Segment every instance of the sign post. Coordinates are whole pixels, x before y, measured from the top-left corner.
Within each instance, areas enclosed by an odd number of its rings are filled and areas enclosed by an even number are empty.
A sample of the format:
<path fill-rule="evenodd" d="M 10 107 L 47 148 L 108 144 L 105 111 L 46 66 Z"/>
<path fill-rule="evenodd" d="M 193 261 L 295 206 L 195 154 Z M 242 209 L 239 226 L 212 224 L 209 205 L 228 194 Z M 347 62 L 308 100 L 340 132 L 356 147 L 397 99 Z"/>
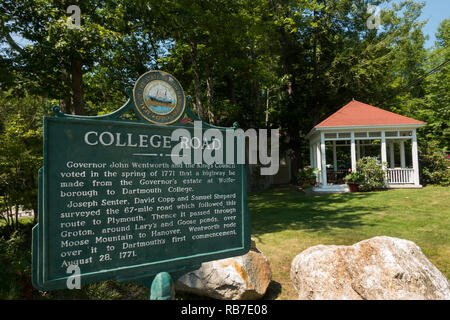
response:
<path fill-rule="evenodd" d="M 33 229 L 33 285 L 42 291 L 65 288 L 72 275 L 68 270 L 69 266 L 78 266 L 81 285 L 105 280 L 136 281 L 151 287 L 151 299 L 166 299 L 173 296 L 173 280 L 186 273 L 199 267 L 202 262 L 246 254 L 250 247 L 250 221 L 247 203 L 246 172 L 243 163 L 232 162 L 243 152 L 242 146 L 234 142 L 239 139 L 234 128 L 221 128 L 202 123 L 189 108 L 180 84 L 169 74 L 159 71 L 150 71 L 139 78 L 126 104 L 112 114 L 90 117 L 62 114 L 58 107 L 54 107 L 55 117 L 44 117 L 44 164 L 39 173 L 39 222 Z M 122 119 L 122 115 L 133 108 L 140 119 L 135 121 Z"/>

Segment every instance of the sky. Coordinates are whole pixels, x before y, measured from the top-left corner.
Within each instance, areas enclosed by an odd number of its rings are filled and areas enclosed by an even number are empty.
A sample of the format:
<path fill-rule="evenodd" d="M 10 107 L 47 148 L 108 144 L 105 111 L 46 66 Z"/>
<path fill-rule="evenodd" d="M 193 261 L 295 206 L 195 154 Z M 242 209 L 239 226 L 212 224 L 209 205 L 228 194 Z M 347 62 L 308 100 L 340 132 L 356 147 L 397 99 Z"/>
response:
<path fill-rule="evenodd" d="M 435 34 L 442 20 L 450 18 L 450 0 L 426 0 L 424 8 L 422 10 L 423 12 L 420 19 L 424 20 L 429 19 L 428 23 L 424 27 L 423 31 L 425 35 L 429 35 L 429 40 L 426 41 L 425 46 L 427 48 L 431 48 L 434 44 L 435 38 Z"/>

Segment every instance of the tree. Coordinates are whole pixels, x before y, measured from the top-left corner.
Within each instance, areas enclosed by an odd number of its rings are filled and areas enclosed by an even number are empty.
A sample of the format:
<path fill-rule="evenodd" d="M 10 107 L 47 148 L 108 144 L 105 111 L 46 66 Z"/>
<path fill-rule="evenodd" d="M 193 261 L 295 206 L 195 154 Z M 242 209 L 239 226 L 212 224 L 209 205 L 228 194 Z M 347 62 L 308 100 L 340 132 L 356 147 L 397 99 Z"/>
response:
<path fill-rule="evenodd" d="M 368 29 L 367 24 L 370 15 L 367 11 L 368 5 L 381 5 L 384 1 L 345 1 L 282 1 L 277 18 L 282 67 L 279 76 L 286 79 L 279 109 L 276 114 L 275 124 L 281 128 L 284 133 L 288 148 L 292 150 L 293 168 L 302 168 L 309 150 L 305 137 L 312 127 L 353 98 L 377 105 L 387 95 L 394 90 L 387 84 L 391 78 L 392 57 L 395 53 L 395 44 L 398 39 L 406 38 L 405 29 L 400 27 L 406 22 L 397 19 L 395 28 Z M 395 18 L 403 7 L 397 7 L 388 13 Z M 386 25 L 394 22 L 386 21 Z"/>
<path fill-rule="evenodd" d="M 63 0 L 32 0 L 18 1 L 5 0 L 0 5 L 0 12 L 2 19 L 0 32 L 3 42 L 8 44 L 7 50 L 15 72 L 21 73 L 23 77 L 27 79 L 27 85 L 32 86 L 33 92 L 43 96 L 59 100 L 64 112 L 79 114 L 85 114 L 85 101 L 83 79 L 83 75 L 104 57 L 111 42 L 116 35 L 112 30 L 108 29 L 113 12 L 107 10 L 113 6 L 99 7 L 104 1 L 84 1 L 79 3 L 82 18 L 80 26 L 74 25 L 72 19 L 68 17 L 66 11 L 71 2 Z M 24 47 L 12 37 L 13 33 L 23 41 L 28 44 Z"/>
<path fill-rule="evenodd" d="M 41 99 L 27 94 L 23 96 L 16 96 L 12 90 L 1 94 L 0 99 L 1 104 L 0 115 L 2 120 L 0 128 L 0 167 L 0 193 L 2 212 L 7 212 L 6 216 L 2 216 L 8 225 L 18 228 L 18 221 L 19 205 L 26 209 L 33 209 L 35 220 L 37 219 L 37 208 L 38 198 L 37 191 L 38 185 L 37 174 L 38 170 L 42 165 L 42 127 L 41 120 L 43 113 L 44 106 Z"/>
<path fill-rule="evenodd" d="M 450 19 L 446 19 L 441 22 L 436 35 L 437 40 L 434 48 L 429 55 L 429 65 L 438 69 L 427 77 L 424 82 L 425 93 L 421 102 L 420 108 L 415 111 L 416 116 L 427 123 L 426 127 L 422 129 L 421 134 L 422 138 L 429 141 L 434 140 L 438 142 L 438 146 L 442 149 L 449 148 L 450 142 L 450 49 Z"/>
<path fill-rule="evenodd" d="M 419 18 L 423 4 L 413 0 L 396 1 L 384 0 L 346 0 L 336 1 L 314 0 L 213 1 L 187 0 L 140 0 L 132 2 L 117 0 L 80 2 L 81 27 L 72 27 L 66 13 L 69 2 L 60 0 L 26 0 L 19 3 L 7 0 L 0 4 L 1 25 L 0 32 L 1 49 L 0 66 L 5 66 L 0 82 L 3 89 L 14 88 L 17 93 L 24 92 L 41 97 L 48 103 L 57 101 L 65 112 L 95 114 L 116 110 L 125 100 L 124 89 L 133 85 L 140 74 L 152 69 L 163 69 L 179 79 L 188 95 L 193 97 L 191 104 L 202 119 L 216 125 L 231 126 L 236 120 L 242 128 L 278 128 L 282 134 L 281 151 L 290 150 L 294 172 L 305 164 L 309 151 L 305 137 L 312 127 L 353 98 L 428 122 L 429 126 L 423 129 L 427 138 L 438 139 L 442 147 L 448 145 L 448 65 L 422 81 L 414 82 L 427 74 L 429 68 L 448 60 L 448 23 L 441 26 L 437 46 L 429 56 L 424 46 L 423 23 Z M 367 11 L 369 5 L 383 6 L 380 29 L 370 29 L 367 22 L 372 14 Z M 26 46 L 16 38 L 24 39 Z"/>
<path fill-rule="evenodd" d="M 173 26 L 169 28 L 168 35 L 174 42 L 171 52 L 163 61 L 164 68 L 173 73 L 184 84 L 186 91 L 193 95 L 192 105 L 201 118 L 215 124 L 229 126 L 238 119 L 241 127 L 257 127 L 265 124 L 265 113 L 268 103 L 267 90 L 274 92 L 277 81 L 276 76 L 277 55 L 274 50 L 272 41 L 273 30 L 272 9 L 270 1 L 255 2 L 239 0 L 233 1 L 213 1 L 209 2 L 195 1 L 179 1 L 168 10 L 173 13 Z"/>

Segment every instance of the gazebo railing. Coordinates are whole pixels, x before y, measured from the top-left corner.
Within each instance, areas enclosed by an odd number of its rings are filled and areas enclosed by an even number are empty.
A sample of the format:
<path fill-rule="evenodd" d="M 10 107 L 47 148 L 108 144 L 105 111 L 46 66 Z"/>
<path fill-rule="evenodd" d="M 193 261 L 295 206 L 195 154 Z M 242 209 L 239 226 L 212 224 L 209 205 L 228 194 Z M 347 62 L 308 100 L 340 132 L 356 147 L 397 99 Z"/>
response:
<path fill-rule="evenodd" d="M 414 184 L 414 169 L 412 168 L 392 168 L 394 169 L 389 168 L 387 172 L 388 184 Z M 322 182 L 322 177 L 321 170 L 319 170 L 317 174 L 317 181 L 320 185 Z M 328 177 L 327 182 L 332 182 L 332 185 L 333 184 L 344 183 L 340 181 L 332 181 L 334 180 L 329 178 Z M 334 173 L 334 171 L 333 171 L 329 173 Z"/>
<path fill-rule="evenodd" d="M 391 169 L 388 169 L 387 175 L 388 177 L 388 183 L 391 184 L 410 184 L 414 183 L 414 169 L 410 168 L 395 168 Z"/>

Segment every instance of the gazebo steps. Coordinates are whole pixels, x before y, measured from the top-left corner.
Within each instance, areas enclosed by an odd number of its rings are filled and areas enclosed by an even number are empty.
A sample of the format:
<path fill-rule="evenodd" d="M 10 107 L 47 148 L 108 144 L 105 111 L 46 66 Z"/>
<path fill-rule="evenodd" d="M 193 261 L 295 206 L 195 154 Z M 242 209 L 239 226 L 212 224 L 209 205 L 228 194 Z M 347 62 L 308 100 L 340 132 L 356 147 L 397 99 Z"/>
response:
<path fill-rule="evenodd" d="M 389 184 L 388 187 L 388 189 L 405 189 L 409 188 L 414 189 L 422 188 L 422 185 L 408 184 Z"/>
<path fill-rule="evenodd" d="M 340 185 L 331 185 L 315 187 L 311 189 L 312 192 L 317 193 L 341 193 L 350 192 L 348 185 L 344 184 Z M 408 184 L 392 184 L 387 186 L 388 189 L 417 189 L 422 188 L 422 185 Z"/>
<path fill-rule="evenodd" d="M 313 193 L 314 192 L 323 193 L 339 193 L 350 192 L 348 185 L 344 184 L 340 185 L 333 185 L 321 186 L 312 188 Z"/>

